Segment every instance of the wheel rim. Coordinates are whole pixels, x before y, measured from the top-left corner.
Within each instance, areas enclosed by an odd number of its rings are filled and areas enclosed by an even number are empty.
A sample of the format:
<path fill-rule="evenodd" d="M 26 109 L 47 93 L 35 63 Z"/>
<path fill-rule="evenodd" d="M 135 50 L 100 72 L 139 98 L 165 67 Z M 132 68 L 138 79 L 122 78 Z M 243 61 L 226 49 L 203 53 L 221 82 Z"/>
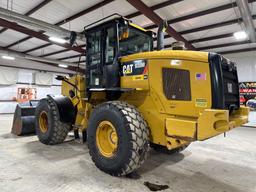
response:
<path fill-rule="evenodd" d="M 103 121 L 98 125 L 96 133 L 96 141 L 97 147 L 100 153 L 104 156 L 108 158 L 112 157 L 115 153 L 117 149 L 118 143 L 118 138 L 116 130 L 114 126 L 111 122 L 107 121 Z"/>
<path fill-rule="evenodd" d="M 47 113 L 44 111 L 40 113 L 39 120 L 39 126 L 40 130 L 42 133 L 46 133 L 48 130 L 48 120 Z"/>

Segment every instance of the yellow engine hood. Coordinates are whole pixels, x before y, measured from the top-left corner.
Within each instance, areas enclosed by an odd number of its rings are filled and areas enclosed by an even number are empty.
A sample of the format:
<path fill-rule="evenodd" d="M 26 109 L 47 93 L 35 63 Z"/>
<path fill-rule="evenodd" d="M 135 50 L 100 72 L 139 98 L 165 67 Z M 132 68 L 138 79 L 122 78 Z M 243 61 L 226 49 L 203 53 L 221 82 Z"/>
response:
<path fill-rule="evenodd" d="M 159 51 L 154 51 L 148 52 L 138 53 L 123 57 L 121 62 L 125 62 L 129 60 L 142 59 L 156 59 L 171 58 L 187 60 L 190 60 L 204 62 L 208 62 L 208 52 L 193 51 L 179 50 L 163 50 Z"/>

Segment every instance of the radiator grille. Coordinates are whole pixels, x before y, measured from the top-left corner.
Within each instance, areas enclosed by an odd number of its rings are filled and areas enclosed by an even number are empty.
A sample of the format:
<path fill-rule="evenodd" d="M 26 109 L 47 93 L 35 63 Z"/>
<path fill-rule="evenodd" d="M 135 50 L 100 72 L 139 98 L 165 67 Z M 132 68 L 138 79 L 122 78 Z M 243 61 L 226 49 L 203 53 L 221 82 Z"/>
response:
<path fill-rule="evenodd" d="M 231 112 L 236 109 L 240 108 L 239 86 L 238 81 L 237 70 L 234 64 L 234 63 L 220 55 L 213 53 L 209 53 L 209 58 L 211 77 L 212 99 L 212 108 L 215 109 L 227 109 Z"/>
<path fill-rule="evenodd" d="M 191 100 L 191 96 L 190 77 L 190 73 L 188 70 L 169 68 L 164 68 L 162 69 L 163 87 L 164 93 L 167 99 L 174 100 L 182 100 L 189 101 Z"/>

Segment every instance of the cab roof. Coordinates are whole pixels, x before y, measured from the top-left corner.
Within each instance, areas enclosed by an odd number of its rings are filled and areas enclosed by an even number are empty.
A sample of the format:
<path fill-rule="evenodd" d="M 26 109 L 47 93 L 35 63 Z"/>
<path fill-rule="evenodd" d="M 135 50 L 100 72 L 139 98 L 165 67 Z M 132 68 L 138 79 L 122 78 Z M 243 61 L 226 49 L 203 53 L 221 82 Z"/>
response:
<path fill-rule="evenodd" d="M 147 30 L 138 25 L 133 23 L 132 21 L 127 18 L 124 17 L 120 15 L 115 13 L 95 22 L 85 26 L 84 29 L 85 31 L 89 31 L 100 27 L 101 26 L 107 25 L 107 24 L 116 22 L 123 23 L 125 24 L 126 22 L 131 26 L 135 28 L 144 32 L 150 32 L 155 33 L 151 30 Z M 113 19 L 110 19 L 111 18 Z"/>

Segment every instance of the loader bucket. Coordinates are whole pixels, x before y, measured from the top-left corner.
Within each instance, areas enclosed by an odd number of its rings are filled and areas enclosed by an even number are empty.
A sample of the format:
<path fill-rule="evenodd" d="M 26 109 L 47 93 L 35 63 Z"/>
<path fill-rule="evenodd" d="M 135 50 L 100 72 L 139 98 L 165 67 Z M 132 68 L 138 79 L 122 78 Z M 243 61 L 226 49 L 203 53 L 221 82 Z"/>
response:
<path fill-rule="evenodd" d="M 35 110 L 38 102 L 32 101 L 29 102 L 20 104 L 17 104 L 14 115 L 13 124 L 12 128 L 11 133 L 16 135 L 18 136 L 31 134 L 35 134 L 35 129 L 34 125 L 35 117 Z"/>

